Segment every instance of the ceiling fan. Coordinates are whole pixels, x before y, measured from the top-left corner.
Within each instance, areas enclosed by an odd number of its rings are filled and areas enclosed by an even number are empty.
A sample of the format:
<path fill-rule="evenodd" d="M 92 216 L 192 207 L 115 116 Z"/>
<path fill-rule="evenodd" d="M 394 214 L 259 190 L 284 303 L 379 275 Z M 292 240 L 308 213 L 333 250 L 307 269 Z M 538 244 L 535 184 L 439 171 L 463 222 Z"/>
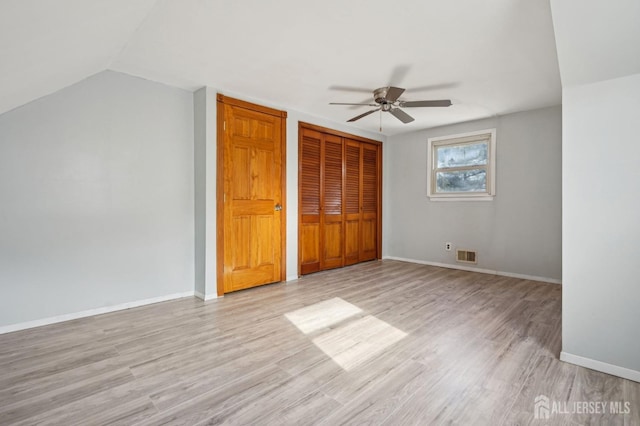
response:
<path fill-rule="evenodd" d="M 406 89 L 391 86 L 375 89 L 373 92 L 373 98 L 375 103 L 330 103 L 330 105 L 339 105 L 374 106 L 378 108 L 368 111 L 346 121 L 353 122 L 377 111 L 389 112 L 395 117 L 404 123 L 410 123 L 415 119 L 399 108 L 428 107 L 447 107 L 452 105 L 451 100 L 434 100 L 412 101 L 403 101 L 398 99 Z"/>

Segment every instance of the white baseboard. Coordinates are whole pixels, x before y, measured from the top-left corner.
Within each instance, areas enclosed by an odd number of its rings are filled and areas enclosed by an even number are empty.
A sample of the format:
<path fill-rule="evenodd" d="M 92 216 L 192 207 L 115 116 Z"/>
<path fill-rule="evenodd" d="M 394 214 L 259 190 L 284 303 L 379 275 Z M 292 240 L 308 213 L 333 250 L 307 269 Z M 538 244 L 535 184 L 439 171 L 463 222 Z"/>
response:
<path fill-rule="evenodd" d="M 188 291 L 190 292 L 178 293 L 147 299 L 124 303 L 116 305 L 103 307 L 67 314 L 36 320 L 19 323 L 0 327 L 0 334 L 3 334 L 26 329 L 53 324 L 76 319 L 117 311 L 133 308 L 156 303 L 182 298 L 187 297 L 194 296 L 194 291 Z"/>
<path fill-rule="evenodd" d="M 474 267 L 434 262 L 391 256 L 384 256 L 383 259 L 395 260 L 432 266 L 475 272 L 476 272 L 509 277 L 543 282 L 557 284 L 561 284 L 561 280 L 551 278 L 528 275 L 494 270 L 485 269 Z"/>
<path fill-rule="evenodd" d="M 208 301 L 211 300 L 216 299 L 218 298 L 217 294 L 204 294 L 200 292 L 196 291 L 194 292 L 194 296 L 204 301 Z"/>
<path fill-rule="evenodd" d="M 286 277 L 286 282 L 294 281 L 299 279 L 299 276 L 297 275 L 294 275 Z"/>
<path fill-rule="evenodd" d="M 583 357 L 562 351 L 560 354 L 560 360 L 569 363 L 594 370 L 613 375 L 640 383 L 640 371 L 638 371 L 614 365 L 588 358 Z"/>

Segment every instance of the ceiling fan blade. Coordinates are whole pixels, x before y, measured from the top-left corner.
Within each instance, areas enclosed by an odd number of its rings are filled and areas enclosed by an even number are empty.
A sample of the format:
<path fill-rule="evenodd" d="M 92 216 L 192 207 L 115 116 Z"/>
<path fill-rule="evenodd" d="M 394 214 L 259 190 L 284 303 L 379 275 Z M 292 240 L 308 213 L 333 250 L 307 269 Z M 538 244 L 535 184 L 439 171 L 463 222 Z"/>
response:
<path fill-rule="evenodd" d="M 396 101 L 402 94 L 405 90 L 406 89 L 390 86 L 387 90 L 386 96 L 385 97 L 388 102 L 392 103 Z"/>
<path fill-rule="evenodd" d="M 413 121 L 415 119 L 400 109 L 398 108 L 393 108 L 389 110 L 390 113 L 404 123 L 409 123 Z"/>
<path fill-rule="evenodd" d="M 347 120 L 347 122 L 353 122 L 358 120 L 368 115 L 378 111 L 380 110 L 380 108 L 376 108 L 378 109 L 371 110 L 357 116 L 352 118 L 352 119 Z"/>
<path fill-rule="evenodd" d="M 392 71 L 391 76 L 389 81 L 389 85 L 396 84 L 401 84 L 404 80 L 411 68 L 411 65 L 407 64 L 402 65 L 397 65 Z"/>
<path fill-rule="evenodd" d="M 405 107 L 447 107 L 452 105 L 451 100 L 425 100 L 421 101 L 408 101 L 400 102 L 398 106 Z"/>
<path fill-rule="evenodd" d="M 379 104 L 371 103 L 371 96 L 370 96 L 365 99 L 359 102 L 358 105 L 353 105 L 348 108 L 355 110 L 360 108 L 358 107 L 364 104 L 369 106 L 373 106 L 377 107 L 378 105 Z"/>
<path fill-rule="evenodd" d="M 377 104 L 365 103 L 346 103 L 332 102 L 328 104 L 331 105 L 343 105 L 362 106 L 378 106 Z"/>
<path fill-rule="evenodd" d="M 406 90 L 412 93 L 422 91 L 432 91 L 445 89 L 456 88 L 461 84 L 457 82 L 450 82 L 448 83 L 444 83 L 428 85 L 408 88 Z"/>

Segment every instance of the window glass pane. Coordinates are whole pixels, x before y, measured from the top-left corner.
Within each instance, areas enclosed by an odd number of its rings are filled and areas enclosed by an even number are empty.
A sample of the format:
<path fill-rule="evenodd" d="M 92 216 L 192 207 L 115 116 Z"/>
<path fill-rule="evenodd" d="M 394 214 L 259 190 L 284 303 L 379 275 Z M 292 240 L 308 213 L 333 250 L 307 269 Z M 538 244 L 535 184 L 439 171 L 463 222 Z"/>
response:
<path fill-rule="evenodd" d="M 486 192 L 486 169 L 472 169 L 474 170 L 438 172 L 436 174 L 436 193 L 476 192 Z"/>
<path fill-rule="evenodd" d="M 436 148 L 437 164 L 437 168 L 469 166 L 478 165 L 487 165 L 488 145 L 487 141 L 482 142 L 462 145 L 441 146 Z"/>

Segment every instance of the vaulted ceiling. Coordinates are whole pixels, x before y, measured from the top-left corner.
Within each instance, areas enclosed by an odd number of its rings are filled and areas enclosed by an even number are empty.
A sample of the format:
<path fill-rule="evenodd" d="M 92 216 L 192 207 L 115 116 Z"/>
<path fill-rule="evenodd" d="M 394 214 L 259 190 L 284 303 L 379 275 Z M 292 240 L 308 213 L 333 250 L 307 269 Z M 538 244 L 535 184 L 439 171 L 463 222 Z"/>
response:
<path fill-rule="evenodd" d="M 553 19 L 561 71 L 563 87 L 567 87 L 622 77 L 640 72 L 640 0 L 618 0 L 612 1 L 588 0 L 552 0 Z"/>
<path fill-rule="evenodd" d="M 401 99 L 412 100 L 451 98 L 454 105 L 448 108 L 418 108 L 406 109 L 417 120 L 404 125 L 389 114 L 372 114 L 352 124 L 360 129 L 377 131 L 382 121 L 383 133 L 392 134 L 561 103 L 561 86 L 549 1 L 520 0 L 405 0 L 399 3 L 381 0 L 268 1 L 258 0 L 3 0 L 0 4 L 0 114 L 72 84 L 107 68 L 189 90 L 204 86 L 340 122 L 366 111 L 368 107 L 329 106 L 329 102 L 370 102 L 372 89 L 390 84 L 408 89 Z"/>

